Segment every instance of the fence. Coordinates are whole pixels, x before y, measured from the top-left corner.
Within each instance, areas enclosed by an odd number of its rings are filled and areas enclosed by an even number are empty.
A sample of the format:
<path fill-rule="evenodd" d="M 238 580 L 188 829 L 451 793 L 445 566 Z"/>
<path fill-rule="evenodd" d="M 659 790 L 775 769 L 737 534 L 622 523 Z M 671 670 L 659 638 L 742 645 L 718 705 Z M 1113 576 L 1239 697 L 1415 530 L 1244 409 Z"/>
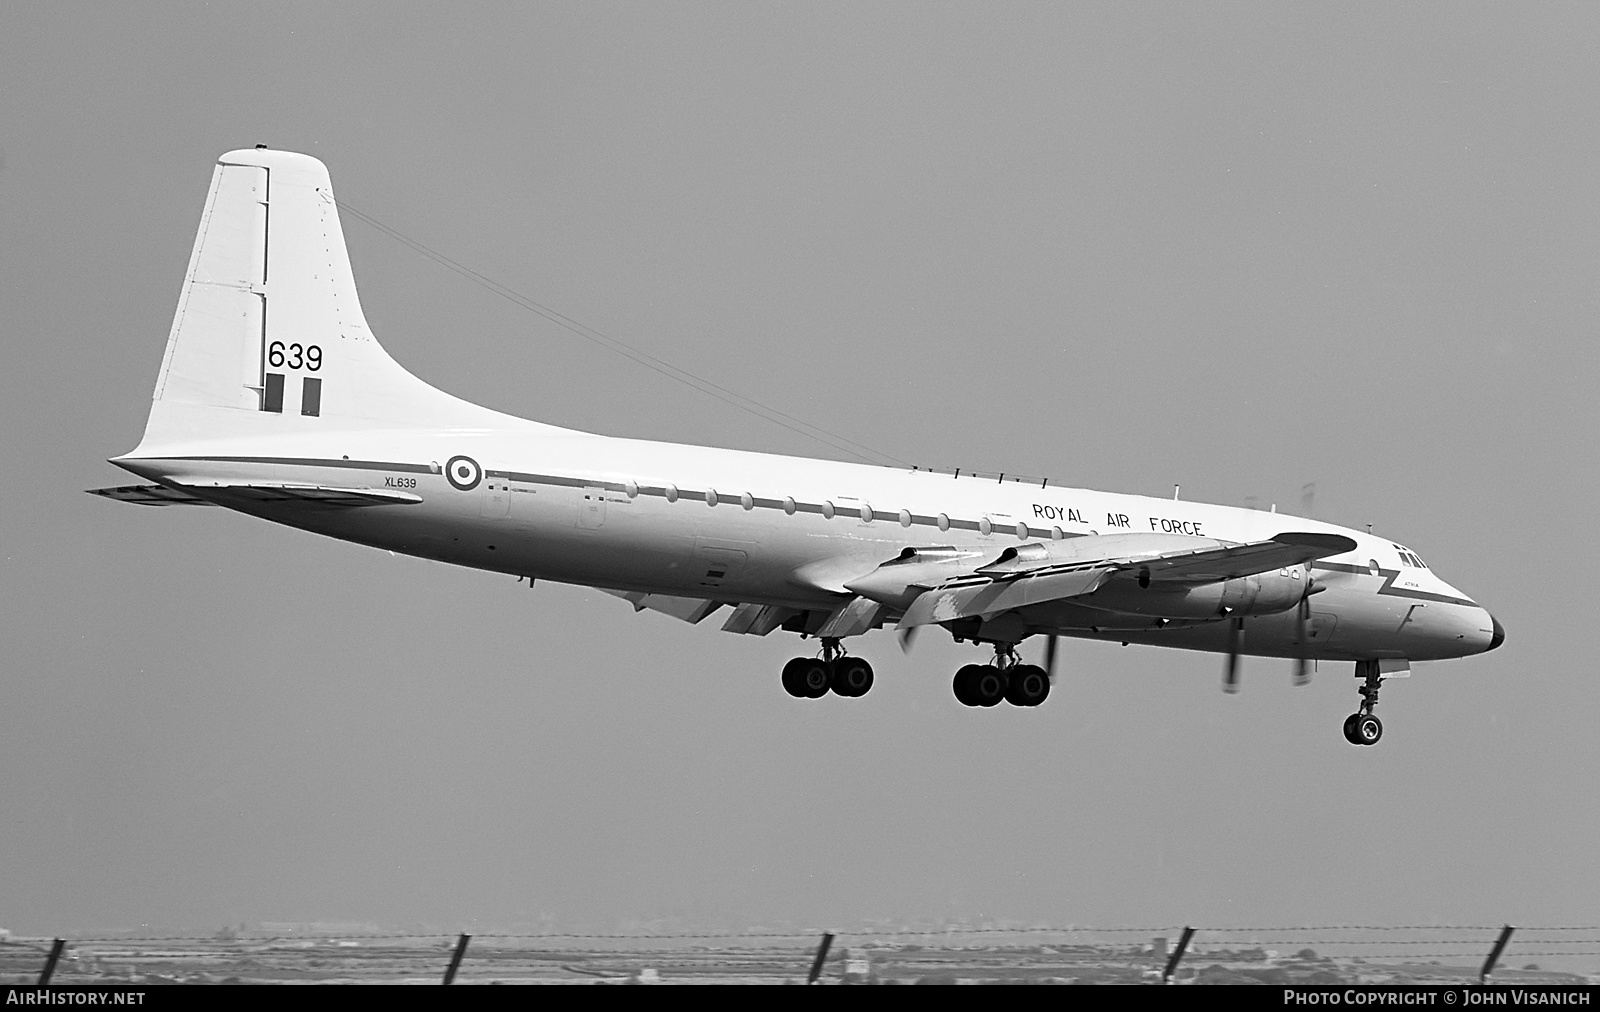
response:
<path fill-rule="evenodd" d="M 8 939 L 0 942 L 0 980 L 21 984 L 150 982 L 279 981 L 412 982 L 581 980 L 647 983 L 662 979 L 789 981 L 797 983 L 980 979 L 1171 983 L 1201 980 L 1271 983 L 1491 982 L 1499 973 L 1524 983 L 1591 983 L 1596 979 L 1539 965 L 1510 966 L 1534 958 L 1570 963 L 1600 957 L 1600 926 L 1535 927 L 1338 925 L 1295 927 L 962 927 L 925 930 L 779 931 L 584 934 L 438 933 L 308 934 Z"/>

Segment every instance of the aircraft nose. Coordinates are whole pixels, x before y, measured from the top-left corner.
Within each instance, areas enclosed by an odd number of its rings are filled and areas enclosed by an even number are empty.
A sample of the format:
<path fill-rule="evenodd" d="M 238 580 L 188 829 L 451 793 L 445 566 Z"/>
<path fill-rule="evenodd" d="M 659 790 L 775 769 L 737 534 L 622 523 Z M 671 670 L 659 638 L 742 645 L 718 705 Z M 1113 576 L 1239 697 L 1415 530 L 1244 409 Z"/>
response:
<path fill-rule="evenodd" d="M 1491 615 L 1492 629 L 1492 636 L 1489 645 L 1485 652 L 1494 650 L 1504 642 L 1505 636 L 1504 630 L 1500 622 Z"/>

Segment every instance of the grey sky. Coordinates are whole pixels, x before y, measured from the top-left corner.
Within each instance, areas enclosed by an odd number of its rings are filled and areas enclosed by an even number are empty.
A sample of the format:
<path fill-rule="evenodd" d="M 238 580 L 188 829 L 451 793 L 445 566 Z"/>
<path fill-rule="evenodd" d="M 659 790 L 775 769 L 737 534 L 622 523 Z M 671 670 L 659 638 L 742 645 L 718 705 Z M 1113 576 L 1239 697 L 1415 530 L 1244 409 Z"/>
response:
<path fill-rule="evenodd" d="M 1600 14 L 1592 5 L 1065 6 L 903 5 L 173 6 L 35 4 L 0 11 L 0 431 L 10 476 L 1 488 L 0 925 L 22 932 L 320 918 L 493 927 L 521 920 L 608 928 L 651 917 L 721 925 L 983 917 L 1086 924 L 1591 923 L 1600 898 L 1593 659 L 1595 450 Z M 1292 509 L 1314 480 L 1318 516 L 1402 540 L 1503 621 L 1509 641 L 1492 656 L 1430 665 L 1384 691 L 1382 745 L 1351 749 L 1338 728 L 1357 700 L 1348 665 L 1325 665 L 1309 689 L 1290 689 L 1288 662 L 1245 660 L 1243 694 L 1222 695 L 1219 657 L 1069 642 L 1062 681 L 1040 710 L 968 711 L 950 697 L 950 672 L 979 653 L 930 633 L 904 658 L 887 633 L 860 642 L 880 681 L 865 700 L 793 701 L 776 676 L 799 642 L 691 628 L 596 593 L 470 572 L 331 542 L 223 512 L 123 507 L 80 492 L 127 478 L 102 460 L 136 445 L 215 156 L 256 142 L 317 154 L 354 207 L 551 307 L 745 395 L 915 463 L 1040 473 L 1075 485 Z M 615 357 L 441 269 L 359 221 L 345 223 L 368 321 L 402 363 L 449 392 L 544 421 L 614 433 L 826 456 L 826 449 Z"/>

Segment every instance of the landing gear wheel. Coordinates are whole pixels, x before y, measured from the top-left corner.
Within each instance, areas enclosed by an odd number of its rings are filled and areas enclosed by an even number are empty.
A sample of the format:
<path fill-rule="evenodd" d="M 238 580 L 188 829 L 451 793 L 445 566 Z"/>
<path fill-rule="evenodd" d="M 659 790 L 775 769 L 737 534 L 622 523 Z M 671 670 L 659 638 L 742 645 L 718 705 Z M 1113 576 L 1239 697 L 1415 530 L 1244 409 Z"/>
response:
<path fill-rule="evenodd" d="M 805 667 L 813 662 L 810 658 L 799 657 L 789 661 L 782 670 L 781 682 L 786 692 L 792 696 L 799 698 L 804 698 L 808 695 L 805 682 L 804 673 Z"/>
<path fill-rule="evenodd" d="M 817 699 L 828 693 L 832 680 L 830 666 L 822 660 L 813 658 L 801 658 L 801 663 L 796 665 L 798 683 L 802 690 L 800 694 L 806 698 Z"/>
<path fill-rule="evenodd" d="M 1376 744 L 1381 739 L 1383 728 L 1381 722 L 1375 714 L 1357 714 L 1357 718 L 1352 727 L 1352 733 L 1350 737 L 1355 744 L 1368 746 Z"/>
<path fill-rule="evenodd" d="M 954 695 L 961 704 L 969 707 L 981 705 L 976 694 L 975 685 L 976 679 L 986 670 L 982 665 L 965 665 L 957 671 L 952 686 Z"/>
<path fill-rule="evenodd" d="M 1032 707 L 1041 704 L 1049 694 L 1050 686 L 1048 675 L 1044 669 L 1035 665 L 1018 665 L 1008 672 L 1008 683 L 1004 696 L 1007 702 L 1020 707 Z"/>
<path fill-rule="evenodd" d="M 1008 684 L 1007 673 L 996 666 L 982 666 L 972 681 L 973 697 L 977 706 L 986 707 L 995 706 L 1005 698 Z"/>
<path fill-rule="evenodd" d="M 1356 736 L 1356 724 L 1362 718 L 1362 714 L 1358 713 L 1354 713 L 1345 719 L 1343 726 L 1343 731 L 1345 739 L 1352 744 L 1361 744 L 1361 742 Z"/>
<path fill-rule="evenodd" d="M 871 689 L 874 682 L 874 675 L 871 665 L 863 659 L 854 657 L 844 657 L 833 662 L 832 690 L 838 695 L 852 698 L 863 696 Z"/>

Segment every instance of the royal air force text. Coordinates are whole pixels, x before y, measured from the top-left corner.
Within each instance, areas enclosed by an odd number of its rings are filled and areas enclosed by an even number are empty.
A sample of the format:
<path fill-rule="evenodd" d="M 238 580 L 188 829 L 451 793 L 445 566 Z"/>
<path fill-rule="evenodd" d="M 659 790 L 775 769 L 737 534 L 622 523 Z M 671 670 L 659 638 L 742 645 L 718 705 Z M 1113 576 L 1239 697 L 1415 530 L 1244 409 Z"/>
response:
<path fill-rule="evenodd" d="M 1149 517 L 1150 530 L 1154 532 L 1189 535 L 1200 537 L 1204 536 L 1201 522 L 1169 518 Z M 1088 523 L 1080 510 L 1061 506 L 1034 503 L 1033 508 L 1035 519 L 1084 524 Z M 1107 513 L 1105 527 L 1132 531 L 1133 525 L 1129 515 L 1118 513 Z"/>

